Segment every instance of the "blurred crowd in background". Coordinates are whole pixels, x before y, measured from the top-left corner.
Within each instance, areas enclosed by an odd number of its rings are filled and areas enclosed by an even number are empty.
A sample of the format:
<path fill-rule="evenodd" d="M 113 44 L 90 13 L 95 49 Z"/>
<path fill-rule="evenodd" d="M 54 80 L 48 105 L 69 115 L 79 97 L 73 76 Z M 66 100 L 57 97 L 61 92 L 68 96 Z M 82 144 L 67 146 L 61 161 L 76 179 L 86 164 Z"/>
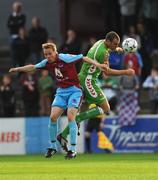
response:
<path fill-rule="evenodd" d="M 138 48 L 137 52 L 128 54 L 119 54 L 113 51 L 110 55 L 110 67 L 116 69 L 133 68 L 136 72 L 135 76 L 131 77 L 124 76 L 120 77 L 105 77 L 104 75 L 100 76 L 98 82 L 108 98 L 111 108 L 110 115 L 119 115 L 120 124 L 126 116 L 131 117 L 131 119 L 139 113 L 144 113 L 142 103 L 141 105 L 142 98 L 147 100 L 149 105 L 147 113 L 158 114 L 158 58 L 158 1 L 154 0 L 146 0 L 142 1 L 141 10 L 138 3 L 135 7 L 136 1 L 134 0 L 119 0 L 121 19 L 121 35 L 120 33 L 121 42 L 126 38 L 131 37 L 136 39 L 138 43 Z M 41 20 L 37 17 L 32 17 L 31 28 L 26 28 L 26 16 L 28 15 L 23 12 L 23 5 L 19 2 L 14 2 L 12 8 L 12 13 L 8 16 L 8 20 L 6 23 L 6 30 L 8 29 L 10 36 L 10 50 L 12 65 L 13 67 L 26 65 L 27 64 L 34 64 L 40 62 L 43 58 L 42 49 L 41 45 L 46 42 L 52 42 L 57 44 L 58 52 L 76 54 L 86 54 L 90 48 L 99 38 L 94 35 L 85 40 L 80 37 L 75 29 L 68 29 L 66 39 L 64 39 L 62 43 L 56 42 L 56 37 L 50 37 L 46 28 L 42 26 Z M 54 80 L 46 70 L 43 70 L 36 73 L 21 73 L 12 75 L 7 73 L 2 75 L 0 86 L 0 116 L 4 117 L 27 116 L 25 117 L 42 116 L 48 116 L 50 113 L 50 106 L 53 99 L 56 88 Z M 147 94 L 142 96 L 142 89 L 147 89 Z M 78 73 L 82 64 L 78 64 L 77 67 Z M 116 21 L 115 17 L 111 20 Z"/>

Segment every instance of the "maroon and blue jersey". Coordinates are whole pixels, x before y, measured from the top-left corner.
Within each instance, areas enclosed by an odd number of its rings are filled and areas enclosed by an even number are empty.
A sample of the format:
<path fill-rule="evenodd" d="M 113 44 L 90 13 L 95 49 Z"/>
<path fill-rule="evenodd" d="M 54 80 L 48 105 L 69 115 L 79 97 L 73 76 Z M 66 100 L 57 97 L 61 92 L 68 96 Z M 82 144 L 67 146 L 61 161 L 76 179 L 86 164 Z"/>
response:
<path fill-rule="evenodd" d="M 66 88 L 72 86 L 80 87 L 80 85 L 76 69 L 75 64 L 77 61 L 82 60 L 83 56 L 82 54 L 77 55 L 63 54 L 58 54 L 56 58 L 56 61 L 52 63 L 49 63 L 47 59 L 42 60 L 41 62 L 35 65 L 35 68 L 38 69 L 45 69 L 50 71 L 55 78 L 57 86 L 61 88 Z"/>

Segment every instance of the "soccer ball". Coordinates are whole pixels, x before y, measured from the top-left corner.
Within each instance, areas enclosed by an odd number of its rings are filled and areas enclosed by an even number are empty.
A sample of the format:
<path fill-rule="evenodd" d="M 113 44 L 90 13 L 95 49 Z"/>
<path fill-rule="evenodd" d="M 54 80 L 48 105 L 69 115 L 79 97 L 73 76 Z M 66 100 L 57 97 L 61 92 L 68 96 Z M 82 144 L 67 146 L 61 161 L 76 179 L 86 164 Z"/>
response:
<path fill-rule="evenodd" d="M 136 52 L 138 45 L 137 41 L 134 39 L 132 38 L 128 38 L 124 40 L 122 44 L 122 47 L 124 51 L 128 53 L 132 53 Z"/>

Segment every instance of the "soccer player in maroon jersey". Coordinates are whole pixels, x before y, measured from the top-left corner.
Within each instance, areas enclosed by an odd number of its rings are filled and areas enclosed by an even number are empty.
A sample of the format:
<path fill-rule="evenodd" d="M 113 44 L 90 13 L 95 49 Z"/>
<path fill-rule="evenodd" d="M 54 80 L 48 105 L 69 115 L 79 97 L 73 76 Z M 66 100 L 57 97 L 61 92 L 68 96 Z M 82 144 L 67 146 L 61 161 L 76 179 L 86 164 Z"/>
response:
<path fill-rule="evenodd" d="M 45 157 L 48 158 L 54 155 L 57 151 L 56 144 L 57 138 L 57 131 L 58 129 L 57 124 L 57 120 L 67 108 L 67 116 L 69 123 L 68 123 L 70 131 L 70 146 L 65 157 L 69 159 L 76 157 L 77 132 L 78 130 L 75 119 L 79 108 L 81 103 L 83 93 L 80 87 L 79 81 L 76 70 L 75 65 L 76 61 L 82 60 L 94 65 L 99 68 L 103 71 L 108 67 L 104 64 L 99 64 L 98 62 L 94 61 L 87 57 L 85 57 L 81 54 L 77 55 L 63 54 L 58 54 L 57 52 L 56 45 L 52 43 L 46 43 L 42 45 L 44 55 L 46 59 L 42 60 L 40 63 L 33 65 L 28 65 L 20 67 L 10 69 L 9 72 L 27 72 L 34 71 L 38 69 L 46 69 L 50 71 L 54 77 L 56 81 L 58 89 L 57 89 L 55 98 L 53 102 L 50 116 L 50 120 L 48 128 L 50 138 L 51 142 L 51 147 L 47 149 Z"/>

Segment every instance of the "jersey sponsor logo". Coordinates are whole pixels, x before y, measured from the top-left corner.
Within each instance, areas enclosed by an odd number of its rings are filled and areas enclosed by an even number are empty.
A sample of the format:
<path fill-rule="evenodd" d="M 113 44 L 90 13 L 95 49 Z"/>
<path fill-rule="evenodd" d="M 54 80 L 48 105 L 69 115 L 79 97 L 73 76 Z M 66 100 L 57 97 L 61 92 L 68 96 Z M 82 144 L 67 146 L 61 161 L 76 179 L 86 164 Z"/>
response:
<path fill-rule="evenodd" d="M 63 74 L 61 72 L 58 68 L 55 68 L 55 74 L 57 78 L 63 78 Z"/>
<path fill-rule="evenodd" d="M 98 96 L 97 93 L 93 87 L 92 84 L 91 79 L 92 81 L 92 76 L 90 75 L 86 77 L 85 84 L 87 89 L 91 96 L 96 98 Z"/>
<path fill-rule="evenodd" d="M 92 65 L 91 65 L 88 71 L 88 73 L 92 73 L 91 74 L 95 72 L 96 68 L 96 66 Z"/>

